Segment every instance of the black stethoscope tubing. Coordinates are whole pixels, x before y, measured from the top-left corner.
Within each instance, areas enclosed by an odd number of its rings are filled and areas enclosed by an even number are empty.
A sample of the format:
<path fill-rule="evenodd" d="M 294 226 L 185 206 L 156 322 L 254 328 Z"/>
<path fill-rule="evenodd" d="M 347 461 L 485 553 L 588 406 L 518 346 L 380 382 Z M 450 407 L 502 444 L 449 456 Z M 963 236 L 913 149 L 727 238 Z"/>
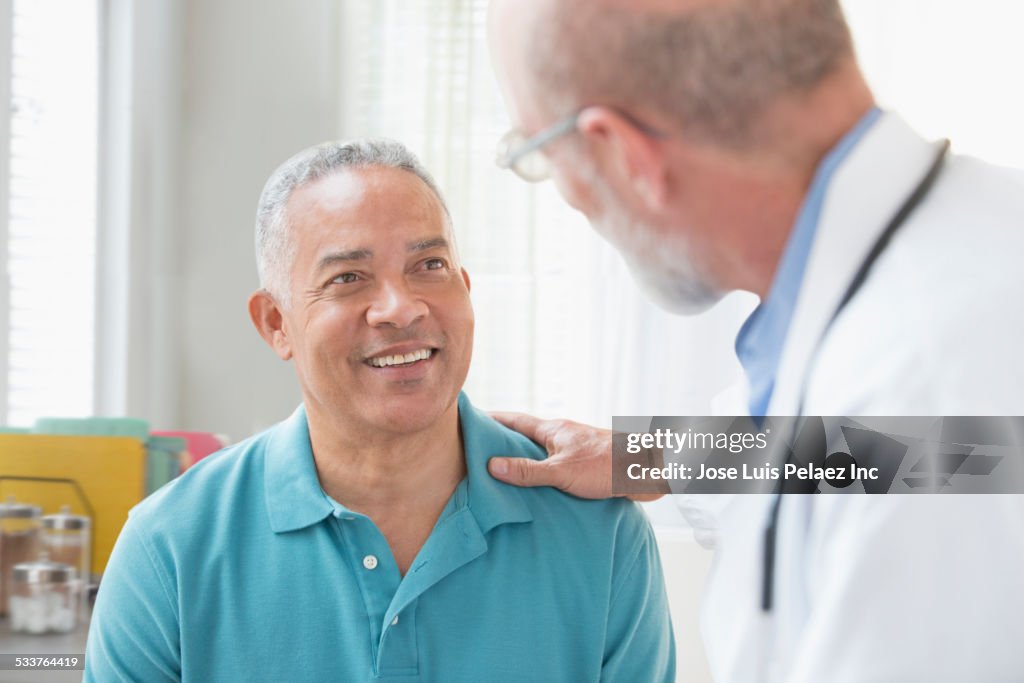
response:
<path fill-rule="evenodd" d="M 921 203 L 932 189 L 942 170 L 950 149 L 950 142 L 947 138 L 940 143 L 940 148 L 927 172 L 884 229 L 864 259 L 820 336 L 807 365 L 801 387 L 796 415 L 802 417 L 810 373 L 816 362 L 824 341 L 836 320 L 861 288 L 881 254 L 885 251 L 894 235 Z M 761 610 L 767 614 L 773 609 L 774 576 L 778 523 L 783 496 L 781 492 L 775 495 L 770 511 L 764 539 L 763 575 Z M 799 420 L 794 422 L 795 430 Z"/>

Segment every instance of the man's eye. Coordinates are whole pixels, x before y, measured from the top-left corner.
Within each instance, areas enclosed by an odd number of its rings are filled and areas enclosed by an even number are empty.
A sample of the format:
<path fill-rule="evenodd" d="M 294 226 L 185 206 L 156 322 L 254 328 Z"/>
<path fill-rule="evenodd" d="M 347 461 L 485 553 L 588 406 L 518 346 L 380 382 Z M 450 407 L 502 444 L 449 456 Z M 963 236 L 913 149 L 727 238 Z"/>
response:
<path fill-rule="evenodd" d="M 431 258 L 424 262 L 424 267 L 428 270 L 437 270 L 446 268 L 446 263 L 443 259 L 439 258 Z"/>
<path fill-rule="evenodd" d="M 359 278 L 358 274 L 350 272 L 344 273 L 334 278 L 331 282 L 337 283 L 341 283 L 346 284 L 356 282 Z"/>

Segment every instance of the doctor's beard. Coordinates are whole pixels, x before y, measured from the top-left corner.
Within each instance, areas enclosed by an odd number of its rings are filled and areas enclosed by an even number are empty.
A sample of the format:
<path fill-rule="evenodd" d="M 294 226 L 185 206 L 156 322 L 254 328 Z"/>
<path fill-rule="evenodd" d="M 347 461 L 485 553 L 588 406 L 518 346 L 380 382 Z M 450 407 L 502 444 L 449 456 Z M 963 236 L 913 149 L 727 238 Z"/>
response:
<path fill-rule="evenodd" d="M 611 188 L 599 175 L 589 160 L 581 159 L 578 168 L 583 182 L 589 184 L 595 197 L 603 204 L 600 217 L 587 217 L 595 230 L 613 245 L 623 258 L 634 279 L 647 298 L 666 311 L 680 315 L 695 315 L 705 312 L 720 300 L 725 294 L 702 276 L 691 255 L 691 249 L 684 236 L 675 234 L 670 241 L 658 235 L 656 228 L 632 217 Z"/>

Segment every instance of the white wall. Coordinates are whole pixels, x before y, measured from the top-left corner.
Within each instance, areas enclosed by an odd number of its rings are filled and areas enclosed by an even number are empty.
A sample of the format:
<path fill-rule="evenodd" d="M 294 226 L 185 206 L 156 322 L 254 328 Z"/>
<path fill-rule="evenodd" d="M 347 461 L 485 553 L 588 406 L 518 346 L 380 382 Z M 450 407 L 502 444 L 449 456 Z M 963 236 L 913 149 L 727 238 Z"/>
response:
<path fill-rule="evenodd" d="M 98 202 L 96 328 L 96 405 L 98 414 L 143 416 L 159 424 L 175 424 L 180 391 L 179 374 L 180 247 L 179 214 L 181 71 L 181 9 L 175 0 L 156 0 L 137 4 L 131 0 L 105 0 L 101 64 L 101 97 L 99 173 L 102 180 Z"/>
<path fill-rule="evenodd" d="M 307 146 L 335 137 L 338 123 L 336 3 L 326 0 L 283 2 L 272 0 L 188 0 L 185 6 L 184 35 L 180 229 L 182 264 L 180 327 L 181 351 L 180 391 L 177 426 L 188 429 L 218 431 L 238 440 L 287 416 L 300 400 L 296 380 L 290 366 L 278 360 L 253 329 L 246 310 L 246 298 L 257 286 L 253 252 L 253 217 L 260 189 L 272 170 L 288 156 Z"/>
<path fill-rule="evenodd" d="M 664 526 L 654 528 L 664 574 L 675 636 L 677 665 L 676 680 L 680 683 L 708 683 L 712 679 L 700 629 L 699 617 L 701 600 L 713 558 L 713 553 L 699 545 L 694 538 L 691 530 L 681 526 L 673 527 Z"/>

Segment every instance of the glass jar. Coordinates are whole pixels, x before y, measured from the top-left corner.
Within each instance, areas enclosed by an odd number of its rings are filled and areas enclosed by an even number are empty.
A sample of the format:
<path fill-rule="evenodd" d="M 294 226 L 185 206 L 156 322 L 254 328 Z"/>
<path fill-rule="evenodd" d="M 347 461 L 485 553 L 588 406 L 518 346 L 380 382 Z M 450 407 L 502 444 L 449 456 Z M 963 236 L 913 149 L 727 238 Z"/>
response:
<path fill-rule="evenodd" d="M 12 631 L 33 634 L 56 633 L 67 633 L 73 630 L 77 624 L 80 601 L 80 592 L 77 586 L 77 571 L 67 564 L 50 561 L 45 553 L 41 553 L 39 561 L 15 564 L 12 573 L 11 592 L 9 597 L 10 627 Z"/>
<path fill-rule="evenodd" d="M 8 597 L 10 592 L 13 568 L 16 564 L 30 561 L 39 556 L 39 536 L 41 509 L 32 505 L 17 503 L 13 497 L 9 497 L 5 503 L 0 503 L 0 617 L 8 614 Z"/>
<path fill-rule="evenodd" d="M 73 567 L 76 572 L 76 589 L 83 602 L 86 598 L 91 580 L 90 550 L 91 546 L 91 522 L 88 516 L 75 515 L 70 512 L 70 506 L 61 506 L 60 513 L 41 516 L 41 546 L 52 561 Z M 82 605 L 78 613 L 84 618 L 85 612 Z"/>
<path fill-rule="evenodd" d="M 52 561 L 70 565 L 75 568 L 79 578 L 88 581 L 90 574 L 90 533 L 91 523 L 89 517 L 71 514 L 69 505 L 61 506 L 60 512 L 41 516 L 41 534 L 42 550 L 46 552 Z"/>

